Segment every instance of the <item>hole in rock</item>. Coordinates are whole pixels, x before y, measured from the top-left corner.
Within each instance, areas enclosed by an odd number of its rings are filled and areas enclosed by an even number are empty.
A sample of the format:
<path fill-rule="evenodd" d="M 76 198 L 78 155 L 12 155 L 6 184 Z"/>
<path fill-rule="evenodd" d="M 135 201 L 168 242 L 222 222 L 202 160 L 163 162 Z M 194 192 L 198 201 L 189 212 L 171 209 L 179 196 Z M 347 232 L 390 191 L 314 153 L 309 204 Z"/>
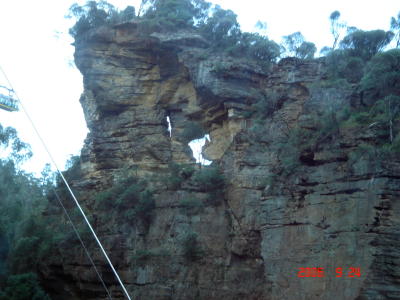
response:
<path fill-rule="evenodd" d="M 202 148 L 205 144 L 208 139 L 209 143 L 211 141 L 210 138 L 209 134 L 207 134 L 202 138 L 193 140 L 188 144 L 190 148 L 191 148 L 193 153 L 193 157 L 196 159 L 196 163 L 200 163 L 201 165 L 205 165 L 207 166 L 211 164 L 213 162 L 204 158 L 202 154 Z"/>
<path fill-rule="evenodd" d="M 168 131 L 171 138 L 172 136 L 172 128 L 170 118 L 169 116 L 166 117 L 168 125 Z"/>

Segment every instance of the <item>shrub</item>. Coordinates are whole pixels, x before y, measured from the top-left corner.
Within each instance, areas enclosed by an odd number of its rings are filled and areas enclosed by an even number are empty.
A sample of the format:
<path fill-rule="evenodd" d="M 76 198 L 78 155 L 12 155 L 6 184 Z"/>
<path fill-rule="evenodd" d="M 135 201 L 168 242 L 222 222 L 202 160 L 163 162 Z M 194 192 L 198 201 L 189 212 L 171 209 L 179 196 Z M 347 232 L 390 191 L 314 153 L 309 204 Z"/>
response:
<path fill-rule="evenodd" d="M 367 144 L 360 144 L 354 151 L 350 153 L 349 158 L 349 164 L 354 168 L 356 164 L 360 164 L 359 166 L 366 168 L 365 172 L 368 170 L 373 172 L 377 172 L 380 167 L 382 166 L 382 162 L 387 159 L 389 150 L 387 146 L 380 147 L 375 145 Z"/>
<path fill-rule="evenodd" d="M 296 52 L 296 57 L 303 59 L 313 59 L 316 51 L 317 51 L 317 49 L 314 43 L 304 41 L 299 47 Z"/>
<path fill-rule="evenodd" d="M 113 6 L 105 1 L 98 2 L 94 1 L 87 1 L 85 5 L 81 6 L 75 3 L 70 8 L 69 17 L 74 17 L 78 20 L 73 27 L 68 31 L 74 38 L 78 38 L 90 29 L 99 27 L 106 24 L 111 24 L 111 20 L 115 18 L 117 11 Z"/>
<path fill-rule="evenodd" d="M 341 48 L 349 50 L 352 56 L 359 57 L 363 58 L 366 62 L 370 59 L 376 54 L 382 50 L 385 46 L 389 44 L 393 37 L 393 33 L 389 31 L 387 32 L 380 30 L 362 31 L 364 30 L 354 30 L 347 35 L 340 43 Z"/>
<path fill-rule="evenodd" d="M 120 21 L 122 22 L 126 22 L 131 20 L 135 18 L 136 14 L 135 13 L 135 8 L 132 6 L 127 6 L 120 14 Z"/>
<path fill-rule="evenodd" d="M 351 51 L 348 49 L 338 49 L 328 53 L 325 59 L 329 78 L 328 82 L 334 83 L 338 80 L 337 84 L 331 84 L 332 87 L 342 88 L 350 83 L 358 83 L 361 79 L 364 73 L 364 69 L 366 64 L 364 60 L 357 56 L 353 56 Z M 339 82 L 342 80 L 343 82 Z"/>
<path fill-rule="evenodd" d="M 226 47 L 226 52 L 232 56 L 241 57 L 249 57 L 254 59 L 259 62 L 263 62 L 267 63 L 274 62 L 280 54 L 280 49 L 279 45 L 265 37 L 260 35 L 257 33 L 250 33 L 247 32 L 239 34 L 237 38 L 238 40 L 235 44 L 227 48 Z M 266 63 L 265 66 L 269 66 Z"/>
<path fill-rule="evenodd" d="M 149 225 L 151 220 L 152 214 L 155 207 L 155 202 L 153 196 L 153 192 L 148 189 L 145 181 L 140 180 L 136 177 L 131 176 L 121 180 L 112 187 L 105 191 L 99 193 L 95 196 L 96 206 L 102 209 L 108 209 L 115 207 L 121 211 L 124 210 L 124 217 L 129 220 L 132 219 L 139 218 L 147 225 Z"/>
<path fill-rule="evenodd" d="M 202 168 L 193 175 L 193 180 L 195 184 L 199 187 L 202 192 L 207 192 L 209 196 L 207 201 L 215 205 L 219 203 L 223 197 L 225 183 L 225 179 L 217 167 L 211 166 Z"/>
<path fill-rule="evenodd" d="M 36 236 L 27 237 L 25 236 L 20 238 L 14 247 L 11 259 L 10 264 L 18 267 L 13 267 L 20 270 L 25 271 L 34 269 L 35 266 L 38 261 L 38 254 L 36 250 L 40 244 L 40 239 Z"/>
<path fill-rule="evenodd" d="M 140 194 L 144 187 L 141 183 L 137 182 L 136 182 L 129 185 L 125 185 L 126 187 L 123 191 L 122 188 L 123 184 L 115 189 L 119 192 L 117 197 L 116 198 L 116 202 L 117 206 L 125 207 L 130 206 L 131 203 L 133 203 L 137 202 L 140 198 Z"/>
<path fill-rule="evenodd" d="M 216 48 L 220 48 L 225 49 L 232 46 L 236 44 L 238 40 L 241 33 L 239 24 L 237 20 L 237 15 L 230 10 L 226 10 L 222 9 L 218 4 L 214 9 L 213 14 L 205 23 L 201 24 L 200 29 L 202 33 L 208 40 L 212 41 Z"/>
<path fill-rule="evenodd" d="M 181 207 L 181 212 L 187 215 L 195 215 L 199 213 L 203 210 L 204 206 L 203 202 L 199 199 L 195 197 L 187 197 L 189 198 L 182 199 L 179 204 Z"/>
<path fill-rule="evenodd" d="M 158 25 L 158 30 L 175 30 L 181 28 L 192 28 L 194 25 L 194 21 L 200 21 L 204 18 L 207 11 L 211 4 L 201 0 L 196 0 L 195 2 L 188 0 L 155 0 L 147 10 L 144 16 L 144 19 Z"/>
<path fill-rule="evenodd" d="M 259 141 L 259 138 L 265 135 L 265 120 L 260 118 L 256 118 L 253 123 L 251 127 L 249 129 L 250 133 L 255 136 L 255 139 L 252 139 L 252 141 Z"/>
<path fill-rule="evenodd" d="M 272 115 L 273 113 L 277 108 L 279 95 L 274 92 L 266 95 L 257 102 L 254 106 L 256 113 L 256 117 L 259 119 L 264 119 Z"/>
<path fill-rule="evenodd" d="M 194 182 L 204 191 L 209 191 L 207 192 L 223 189 L 225 182 L 224 176 L 223 176 L 218 168 L 213 166 L 208 166 L 210 167 L 204 167 L 195 173 L 193 177 Z"/>
<path fill-rule="evenodd" d="M 365 92 L 367 97 L 378 100 L 390 95 L 400 95 L 400 88 L 398 83 L 400 80 L 400 49 L 393 49 L 376 55 L 369 63 L 365 74 L 361 82 L 361 91 Z"/>
<path fill-rule="evenodd" d="M 281 163 L 282 170 L 284 175 L 290 175 L 300 164 L 300 160 L 299 160 L 301 152 L 306 148 L 312 143 L 309 137 L 309 132 L 304 129 L 300 128 L 293 128 L 285 140 L 281 142 L 276 144 L 279 155 L 279 159 Z M 306 140 L 309 143 L 305 143 Z"/>
<path fill-rule="evenodd" d="M 152 215 L 155 208 L 155 202 L 152 191 L 146 190 L 142 192 L 141 191 L 139 198 L 139 200 L 135 207 L 135 215 L 142 219 L 145 224 L 149 226 L 151 219 Z"/>
<path fill-rule="evenodd" d="M 50 300 L 50 298 L 43 290 L 40 286 L 36 275 L 32 273 L 27 273 L 23 274 L 15 275 L 9 277 L 7 281 L 6 286 L 3 293 L 0 293 L 0 300 Z"/>
<path fill-rule="evenodd" d="M 199 243 L 197 233 L 193 232 L 188 232 L 184 237 L 182 242 L 183 252 L 184 257 L 189 260 L 192 261 L 198 260 L 203 254 L 203 252 Z"/>
<path fill-rule="evenodd" d="M 107 209 L 115 207 L 122 209 L 127 207 L 136 202 L 139 198 L 138 194 L 145 189 L 146 183 L 133 176 L 129 176 L 120 180 L 116 183 L 110 188 L 106 190 L 99 193 L 95 196 L 96 206 L 103 209 Z"/>
<path fill-rule="evenodd" d="M 167 186 L 168 189 L 172 190 L 176 190 L 180 188 L 183 181 L 191 177 L 195 170 L 192 165 L 186 164 L 178 164 L 173 162 L 169 164 L 168 172 L 169 170 L 169 172 L 163 180 Z"/>

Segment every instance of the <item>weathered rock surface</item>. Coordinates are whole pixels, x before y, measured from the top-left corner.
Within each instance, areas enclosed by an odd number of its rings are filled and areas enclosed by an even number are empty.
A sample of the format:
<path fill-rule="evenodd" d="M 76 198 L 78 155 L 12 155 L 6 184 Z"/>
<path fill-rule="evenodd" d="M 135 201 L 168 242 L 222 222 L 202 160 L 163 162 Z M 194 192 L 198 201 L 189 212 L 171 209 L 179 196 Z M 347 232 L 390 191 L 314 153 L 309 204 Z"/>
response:
<path fill-rule="evenodd" d="M 110 186 L 124 168 L 136 167 L 138 176 L 153 178 L 156 203 L 155 215 L 147 231 L 140 226 L 120 223 L 117 211 L 110 211 L 107 222 L 96 217 L 103 212 L 92 211 L 99 235 L 134 299 L 305 299 L 400 299 L 400 204 L 400 168 L 398 159 L 374 169 L 364 160 L 351 164 L 348 157 L 359 143 L 368 141 L 368 129 L 358 131 L 344 130 L 334 139 L 327 139 L 317 150 L 301 155 L 301 163 L 292 173 L 284 175 L 279 171 L 280 157 L 276 145 L 285 139 L 290 129 L 297 126 L 316 130 L 312 114 L 349 105 L 352 92 L 317 88 L 314 84 L 325 78 L 322 61 L 300 61 L 286 58 L 267 71 L 253 62 L 206 54 L 208 43 L 202 37 L 189 33 L 141 35 L 133 23 L 92 31 L 86 39 L 76 43 L 75 61 L 84 77 L 84 92 L 80 99 L 90 131 L 82 151 L 83 180 L 76 187 L 89 210 L 94 209 L 93 194 Z M 193 162 L 189 148 L 180 135 L 188 121 L 200 122 L 212 138 L 205 150 L 206 156 L 221 167 L 227 182 L 223 199 L 216 205 L 207 205 L 206 193 L 187 187 L 172 192 L 156 179 L 166 173 L 170 162 L 185 163 Z M 43 272 L 56 299 L 107 299 L 81 248 L 66 248 L 61 258 L 55 257 L 44 263 Z M 255 121 L 245 115 L 259 99 L 273 92 L 280 94 L 275 110 L 264 124 L 262 137 L 255 139 L 250 129 Z M 187 231 L 196 231 L 203 254 L 198 260 L 188 261 L 182 254 L 182 238 Z M 123 295 L 99 252 L 94 250 L 96 261 L 115 299 L 122 299 Z M 205 208 L 195 215 L 183 213 L 179 201 L 193 195 L 205 201 Z M 299 278 L 299 268 L 322 267 L 325 271 L 324 278 Z M 137 249 L 159 252 L 140 264 L 131 258 Z M 350 267 L 360 267 L 361 277 L 349 278 L 347 274 Z M 172 138 L 167 130 L 166 116 L 172 120 Z M 336 278 L 336 268 L 343 268 L 344 277 Z"/>

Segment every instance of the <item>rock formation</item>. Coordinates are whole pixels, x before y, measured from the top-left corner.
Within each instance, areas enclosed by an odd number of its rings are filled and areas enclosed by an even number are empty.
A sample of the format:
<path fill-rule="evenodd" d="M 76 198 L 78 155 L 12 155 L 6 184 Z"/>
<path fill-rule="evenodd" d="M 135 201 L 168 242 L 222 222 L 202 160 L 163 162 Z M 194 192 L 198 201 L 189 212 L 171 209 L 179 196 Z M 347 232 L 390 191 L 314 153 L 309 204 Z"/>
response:
<path fill-rule="evenodd" d="M 367 159 L 351 161 L 351 155 L 360 143 L 374 143 L 373 128 L 341 128 L 335 137 L 325 138 L 318 146 L 301 150 L 299 164 L 288 173 L 282 170 L 282 153 L 277 146 L 285 142 L 292 128 L 306 129 L 312 132 L 319 129 L 314 117 L 349 106 L 356 94 L 353 89 L 323 88 L 321 84 L 326 78 L 323 60 L 284 59 L 268 68 L 246 59 L 235 59 L 211 52 L 208 42 L 193 32 L 160 33 L 144 34 L 134 22 L 90 31 L 85 38 L 76 42 L 75 62 L 84 77 L 84 91 L 80 99 L 90 131 L 81 154 L 83 179 L 73 184 L 93 220 L 94 226 L 134 299 L 297 299 L 400 299 L 399 240 L 399 159 L 377 165 Z M 54 299 L 108 299 L 82 250 L 78 247 L 70 247 L 43 264 L 42 270 Z M 205 156 L 219 167 L 225 178 L 225 188 L 216 201 L 210 202 L 206 191 L 189 180 L 176 189 L 167 188 L 161 178 L 170 176 L 169 166 L 172 162 L 180 164 L 194 164 L 190 149 L 181 134 L 189 122 L 197 122 L 210 134 L 211 140 L 204 149 Z M 139 223 L 123 221 L 119 210 L 96 211 L 95 194 L 112 186 L 124 171 L 131 171 L 141 178 L 147 178 L 153 191 L 156 206 L 150 223 L 147 227 Z M 272 94 L 276 95 L 273 110 L 262 123 L 262 135 L 254 132 L 256 102 Z M 114 299 L 124 299 L 123 295 L 99 251 L 92 244 L 91 250 Z M 182 242 L 187 232 L 196 233 L 196 246 L 199 252 L 195 260 L 184 256 Z M 204 203 L 202 209 L 195 213 L 185 213 L 181 202 L 189 197 L 195 197 Z M 299 268 L 324 268 L 324 277 L 299 278 Z M 359 267 L 362 276 L 348 277 L 350 267 Z M 138 250 L 147 252 L 145 259 L 135 259 Z M 168 133 L 167 115 L 172 123 L 172 137 Z M 337 277 L 336 268 L 343 268 L 343 277 Z"/>

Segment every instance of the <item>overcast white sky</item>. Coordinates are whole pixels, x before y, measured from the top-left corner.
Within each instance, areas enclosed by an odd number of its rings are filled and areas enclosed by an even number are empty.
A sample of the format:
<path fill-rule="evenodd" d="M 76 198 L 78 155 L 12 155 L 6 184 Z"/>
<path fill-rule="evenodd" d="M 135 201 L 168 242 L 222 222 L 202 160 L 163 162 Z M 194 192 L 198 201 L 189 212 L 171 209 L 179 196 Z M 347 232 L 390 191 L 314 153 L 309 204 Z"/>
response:
<path fill-rule="evenodd" d="M 1 39 L 0 56 L 0 64 L 7 73 L 22 100 L 60 167 L 63 167 L 70 154 L 79 154 L 87 131 L 79 99 L 82 89 L 82 77 L 78 70 L 70 65 L 73 54 L 72 40 L 67 33 L 72 21 L 64 18 L 70 6 L 77 1 L 65 0 L 2 0 L 0 6 L 0 35 Z M 335 10 L 341 11 L 341 19 L 351 26 L 366 30 L 377 29 L 389 30 L 390 18 L 400 12 L 400 0 L 365 1 L 347 0 L 325 1 L 318 0 L 284 1 L 248 0 L 244 1 L 224 0 L 216 0 L 212 3 L 217 3 L 226 9 L 231 9 L 238 14 L 240 23 L 245 31 L 252 31 L 257 20 L 267 21 L 267 36 L 277 42 L 281 42 L 281 37 L 300 30 L 307 40 L 313 42 L 320 48 L 327 45 L 331 45 L 332 41 L 329 30 L 329 14 Z M 4 126 L 12 126 L 17 129 L 21 138 L 32 145 L 34 156 L 26 166 L 30 171 L 40 172 L 45 163 L 49 161 L 25 116 L 22 112 L 8 113 L 0 110 L 0 123 Z M 129 5 L 137 6 L 139 1 L 118 0 L 109 2 L 122 9 Z M 5 85 L 5 80 L 0 76 L 0 85 Z"/>

